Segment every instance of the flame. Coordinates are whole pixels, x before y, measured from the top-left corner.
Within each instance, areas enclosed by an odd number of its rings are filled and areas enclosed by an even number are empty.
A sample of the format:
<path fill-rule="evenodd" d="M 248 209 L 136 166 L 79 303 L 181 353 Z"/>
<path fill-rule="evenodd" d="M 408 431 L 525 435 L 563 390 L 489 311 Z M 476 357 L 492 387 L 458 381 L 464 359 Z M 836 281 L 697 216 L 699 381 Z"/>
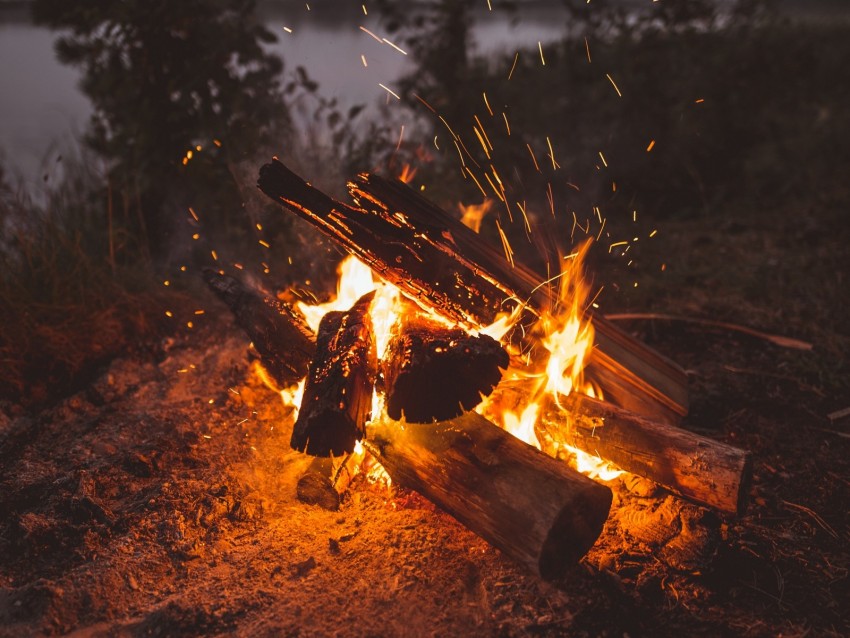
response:
<path fill-rule="evenodd" d="M 412 180 L 416 174 L 418 168 L 412 168 L 409 164 L 405 164 L 403 167 L 398 179 L 404 183 L 409 184 Z"/>
<path fill-rule="evenodd" d="M 481 204 L 473 204 L 469 205 L 457 204 L 462 214 L 461 223 L 479 234 L 481 225 L 483 219 L 488 213 L 492 207 L 494 200 L 485 198 Z"/>
<path fill-rule="evenodd" d="M 370 268 L 354 256 L 350 255 L 341 261 L 337 269 L 339 277 L 336 297 L 327 303 L 312 305 L 302 302 L 297 303 L 298 310 L 302 313 L 311 329 L 316 333 L 323 316 L 328 312 L 348 310 L 354 303 L 364 295 L 374 290 L 376 285 Z"/>
<path fill-rule="evenodd" d="M 536 436 L 535 426 L 542 404 L 550 396 L 559 407 L 561 398 L 575 392 L 601 398 L 601 391 L 584 379 L 584 369 L 594 342 L 594 328 L 585 311 L 589 304 L 591 289 L 584 277 L 583 262 L 590 245 L 589 240 L 565 258 L 562 272 L 549 282 L 558 280 L 559 294 L 551 309 L 543 312 L 529 332 L 527 340 L 531 342 L 524 358 L 513 356 L 511 368 L 505 376 L 527 399 L 527 403 L 517 408 L 507 409 L 498 405 L 499 401 L 487 401 L 481 411 L 515 436 L 539 449 L 541 445 Z M 623 473 L 599 457 L 564 444 L 577 470 L 593 478 L 609 481 Z M 501 340 L 516 323 L 520 308 L 511 316 L 502 316 L 493 324 L 479 331 Z"/>

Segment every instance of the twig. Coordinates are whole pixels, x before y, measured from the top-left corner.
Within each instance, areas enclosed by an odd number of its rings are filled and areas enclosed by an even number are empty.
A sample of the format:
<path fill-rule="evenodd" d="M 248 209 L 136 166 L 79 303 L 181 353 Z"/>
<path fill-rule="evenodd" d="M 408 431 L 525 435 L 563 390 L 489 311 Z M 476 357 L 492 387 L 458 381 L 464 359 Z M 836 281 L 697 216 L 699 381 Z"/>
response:
<path fill-rule="evenodd" d="M 659 313 L 622 313 L 620 314 L 606 314 L 605 318 L 612 321 L 639 320 L 652 320 L 675 321 L 705 325 L 743 333 L 753 337 L 765 340 L 782 347 L 807 351 L 811 351 L 813 347 L 811 343 L 783 336 L 766 333 L 741 325 L 712 320 L 690 317 L 684 317 Z"/>
<path fill-rule="evenodd" d="M 782 500 L 782 503 L 787 506 L 809 514 L 821 527 L 834 538 L 838 540 L 839 536 L 835 530 L 814 511 L 807 507 L 784 500 Z"/>

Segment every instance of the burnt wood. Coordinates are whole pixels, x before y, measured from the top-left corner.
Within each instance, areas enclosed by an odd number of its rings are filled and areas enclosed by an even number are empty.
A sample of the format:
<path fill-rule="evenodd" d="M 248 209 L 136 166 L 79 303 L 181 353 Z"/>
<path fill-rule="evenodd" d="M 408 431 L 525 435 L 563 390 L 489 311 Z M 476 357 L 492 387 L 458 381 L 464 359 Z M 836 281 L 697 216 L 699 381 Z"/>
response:
<path fill-rule="evenodd" d="M 385 386 L 387 414 L 394 419 L 417 423 L 428 423 L 456 417 L 480 404 L 482 397 L 489 395 L 501 379 L 502 371 L 508 367 L 510 357 L 499 343 L 487 335 L 472 336 L 459 328 L 450 328 L 422 314 L 407 312 L 390 342 L 381 367 Z"/>
<path fill-rule="evenodd" d="M 587 552 L 599 536 L 610 509 L 612 494 L 609 488 L 593 481 L 509 434 L 478 414 L 470 412 L 451 420 L 428 425 L 403 423 L 390 420 L 372 421 L 367 427 L 366 446 L 380 461 L 395 483 L 415 490 L 448 512 L 472 531 L 542 578 L 552 580 L 564 575 L 568 568 Z"/>
<path fill-rule="evenodd" d="M 297 483 L 296 490 L 298 499 L 304 503 L 317 505 L 324 509 L 334 511 L 339 509 L 343 496 L 348 490 L 352 480 L 358 470 L 358 462 L 363 460 L 363 455 L 355 453 L 339 457 L 315 457 L 306 470 L 300 477 Z"/>
<path fill-rule="evenodd" d="M 374 293 L 368 293 L 346 312 L 329 312 L 322 319 L 317 333 L 315 355 L 309 369 L 298 417 L 295 423 L 290 443 L 292 448 L 316 456 L 339 456 L 353 451 L 356 441 L 362 438 L 364 425 L 370 416 L 372 397 L 377 365 L 369 309 Z"/>
<path fill-rule="evenodd" d="M 582 395 L 574 394 L 562 399 L 560 407 L 551 401 L 541 409 L 537 427 L 538 438 L 546 450 L 555 453 L 557 444 L 566 444 L 611 462 L 622 469 L 649 479 L 688 499 L 732 515 L 741 515 L 745 512 L 752 470 L 752 460 L 749 452 L 678 427 L 650 420 L 605 402 Z"/>
<path fill-rule="evenodd" d="M 279 386 L 284 387 L 296 383 L 306 375 L 315 350 L 315 337 L 301 315 L 286 303 L 262 294 L 232 277 L 208 268 L 203 271 L 204 280 L 213 292 L 229 307 L 239 326 L 251 340 L 262 364 Z"/>
<path fill-rule="evenodd" d="M 348 185 L 357 206 L 351 206 L 335 201 L 311 186 L 276 159 L 261 168 L 258 186 L 267 195 L 319 228 L 420 304 L 468 328 L 478 328 L 492 322 L 499 313 L 522 306 L 522 324 L 528 325 L 552 302 L 538 274 L 520 264 L 511 265 L 498 250 L 444 211 L 401 182 L 363 173 Z M 678 422 L 687 411 L 687 379 L 682 369 L 599 316 L 595 316 L 596 336 L 594 349 L 589 358 L 588 375 L 605 388 L 612 388 L 611 398 L 623 406 L 669 422 Z"/>

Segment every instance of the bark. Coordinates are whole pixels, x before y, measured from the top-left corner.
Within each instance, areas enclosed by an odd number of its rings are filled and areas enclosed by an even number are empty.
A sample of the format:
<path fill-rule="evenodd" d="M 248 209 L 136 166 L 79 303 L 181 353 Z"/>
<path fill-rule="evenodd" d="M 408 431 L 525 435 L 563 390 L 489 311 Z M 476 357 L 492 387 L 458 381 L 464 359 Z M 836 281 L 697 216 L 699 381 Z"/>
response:
<path fill-rule="evenodd" d="M 560 407 L 551 402 L 542 409 L 538 420 L 537 433 L 544 446 L 566 444 L 611 462 L 622 469 L 647 478 L 688 499 L 732 515 L 741 515 L 745 511 L 752 469 L 751 454 L 746 451 L 675 426 L 649 420 L 607 403 L 581 395 L 575 394 L 563 399 Z"/>
<path fill-rule="evenodd" d="M 298 417 L 295 423 L 290 443 L 293 448 L 315 456 L 339 456 L 353 451 L 356 441 L 362 438 L 364 426 L 370 415 L 372 398 L 377 366 L 369 309 L 373 295 L 371 293 L 361 298 L 348 312 L 328 312 L 323 318 L 317 334 L 315 356 L 310 366 Z"/>
<path fill-rule="evenodd" d="M 262 364 L 281 388 L 294 384 L 305 376 L 315 350 L 315 337 L 299 313 L 286 303 L 264 295 L 234 278 L 209 268 L 204 270 L 203 277 L 210 288 L 230 308 L 239 326 L 251 340 Z"/>
<path fill-rule="evenodd" d="M 486 335 L 471 336 L 459 328 L 450 328 L 422 315 L 408 315 L 402 320 L 397 333 L 390 341 L 382 366 L 386 397 L 386 412 L 392 418 L 417 423 L 428 423 L 456 417 L 480 404 L 482 396 L 490 395 L 509 363 L 508 354 L 497 341 Z"/>
<path fill-rule="evenodd" d="M 398 484 L 415 490 L 451 514 L 468 528 L 547 581 L 558 578 L 590 548 L 598 537 L 609 512 L 612 496 L 610 489 L 589 479 L 509 434 L 476 413 L 467 413 L 458 418 L 430 425 L 408 424 L 387 420 L 369 423 L 366 445 Z"/>

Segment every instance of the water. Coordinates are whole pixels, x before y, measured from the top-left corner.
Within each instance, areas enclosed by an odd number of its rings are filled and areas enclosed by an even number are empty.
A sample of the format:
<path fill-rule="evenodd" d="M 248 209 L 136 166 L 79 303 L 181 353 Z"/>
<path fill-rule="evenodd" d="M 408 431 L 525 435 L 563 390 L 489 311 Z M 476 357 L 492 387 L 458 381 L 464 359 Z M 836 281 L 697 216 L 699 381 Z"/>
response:
<path fill-rule="evenodd" d="M 79 70 L 58 63 L 53 48 L 57 35 L 48 29 L 32 24 L 26 3 L 4 3 L 0 0 L 0 149 L 6 168 L 21 178 L 26 187 L 35 186 L 49 173 L 58 155 L 74 144 L 86 127 L 91 111 L 91 102 L 78 90 Z M 364 117 L 369 117 L 381 103 L 394 100 L 387 90 L 392 90 L 397 79 L 413 68 L 410 59 L 387 43 L 379 42 L 359 27 L 364 27 L 380 38 L 394 39 L 383 30 L 376 15 L 364 15 L 359 4 L 353 3 L 342 9 L 340 4 L 319 6 L 318 0 L 309 12 L 305 3 L 263 4 L 260 15 L 267 27 L 278 36 L 278 42 L 269 47 L 285 61 L 285 82 L 299 65 L 316 81 L 323 96 L 337 99 L 342 111 L 356 104 L 367 105 Z M 525 3 L 516 15 L 485 11 L 483 1 L 472 31 L 474 52 L 491 55 L 553 41 L 563 33 L 566 17 L 560 3 Z M 808 19 L 833 19 L 847 16 L 846 3 L 784 0 L 780 6 L 787 14 Z"/>

